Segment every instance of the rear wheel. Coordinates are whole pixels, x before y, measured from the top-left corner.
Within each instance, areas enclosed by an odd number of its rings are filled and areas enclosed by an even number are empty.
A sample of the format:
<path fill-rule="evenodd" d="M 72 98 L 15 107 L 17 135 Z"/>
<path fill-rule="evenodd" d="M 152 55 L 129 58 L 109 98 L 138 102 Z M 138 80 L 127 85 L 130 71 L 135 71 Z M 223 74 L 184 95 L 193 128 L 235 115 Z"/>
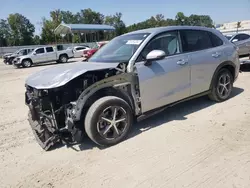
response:
<path fill-rule="evenodd" d="M 23 60 L 22 62 L 22 66 L 25 68 L 31 67 L 32 65 L 32 64 L 31 60 L 27 59 L 28 60 Z"/>
<path fill-rule="evenodd" d="M 60 55 L 59 60 L 59 61 L 63 63 L 67 63 L 68 59 L 68 56 L 66 55 Z"/>
<path fill-rule="evenodd" d="M 91 106 L 86 115 L 85 120 L 85 130 L 90 139 L 99 145 L 105 146 L 109 146 L 114 145 L 122 141 L 127 136 L 132 123 L 133 116 L 132 115 L 132 111 L 130 107 L 127 102 L 120 98 L 112 96 L 108 96 L 102 98 L 98 100 Z"/>
<path fill-rule="evenodd" d="M 221 102 L 227 100 L 230 96 L 232 92 L 233 86 L 233 77 L 231 73 L 228 69 L 227 69 L 224 68 L 219 71 L 215 80 L 212 86 L 212 89 L 210 95 L 209 93 L 209 98 L 212 100 L 219 102 Z"/>

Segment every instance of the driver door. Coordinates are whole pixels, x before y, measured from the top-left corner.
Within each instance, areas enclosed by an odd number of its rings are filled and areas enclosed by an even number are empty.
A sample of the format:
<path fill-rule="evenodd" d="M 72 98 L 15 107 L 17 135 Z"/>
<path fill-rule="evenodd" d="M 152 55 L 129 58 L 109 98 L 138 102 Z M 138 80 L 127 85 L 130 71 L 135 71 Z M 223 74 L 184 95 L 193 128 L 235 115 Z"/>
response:
<path fill-rule="evenodd" d="M 189 54 L 181 54 L 180 45 L 180 40 L 179 35 L 177 31 L 173 32 L 165 32 L 155 37 L 148 43 L 139 56 L 138 61 L 135 65 L 138 73 L 141 101 L 142 112 L 146 112 L 172 103 L 188 97 L 190 96 L 191 88 L 190 79 L 190 75 Z M 165 52 L 166 56 L 164 59 L 152 61 L 151 65 L 145 65 L 145 58 L 148 53 L 153 50 L 161 50 Z"/>

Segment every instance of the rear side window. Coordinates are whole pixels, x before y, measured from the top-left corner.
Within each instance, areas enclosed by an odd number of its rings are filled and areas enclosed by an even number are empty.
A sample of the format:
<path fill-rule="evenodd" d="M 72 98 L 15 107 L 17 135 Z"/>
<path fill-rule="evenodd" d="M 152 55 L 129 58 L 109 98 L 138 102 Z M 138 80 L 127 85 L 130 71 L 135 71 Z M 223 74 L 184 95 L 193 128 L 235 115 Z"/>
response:
<path fill-rule="evenodd" d="M 183 52 L 189 52 L 202 50 L 210 48 L 214 47 L 213 46 L 209 36 L 208 32 L 199 30 L 182 30 L 180 31 L 181 35 L 182 42 Z"/>
<path fill-rule="evenodd" d="M 245 40 L 250 38 L 250 36 L 245 34 L 241 34 L 240 36 L 240 40 Z"/>
<path fill-rule="evenodd" d="M 77 46 L 76 51 L 83 50 L 86 48 L 84 47 L 78 47 Z"/>
<path fill-rule="evenodd" d="M 36 50 L 36 53 L 39 54 L 45 53 L 44 48 L 40 48 Z"/>
<path fill-rule="evenodd" d="M 54 52 L 53 47 L 46 47 L 46 52 L 53 52 L 53 50 Z"/>
<path fill-rule="evenodd" d="M 223 41 L 217 36 L 214 34 L 210 32 L 209 33 L 212 43 L 213 47 L 215 47 L 223 45 Z"/>

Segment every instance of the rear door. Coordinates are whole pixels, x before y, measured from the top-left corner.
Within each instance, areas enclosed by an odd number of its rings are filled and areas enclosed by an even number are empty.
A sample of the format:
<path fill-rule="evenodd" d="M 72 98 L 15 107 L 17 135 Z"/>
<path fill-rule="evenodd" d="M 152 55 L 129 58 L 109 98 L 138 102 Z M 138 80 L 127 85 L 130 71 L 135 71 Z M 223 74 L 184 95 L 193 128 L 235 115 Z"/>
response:
<path fill-rule="evenodd" d="M 142 109 L 142 113 L 180 100 L 186 98 L 190 96 L 190 77 L 189 54 L 181 54 L 180 44 L 180 40 L 179 36 L 178 31 L 171 31 L 162 33 L 156 36 L 148 43 L 139 56 L 138 61 L 135 65 L 138 73 L 141 101 Z M 145 65 L 145 58 L 148 53 L 153 50 L 161 50 L 165 52 L 167 56 L 163 59 L 153 61 L 151 65 Z"/>
<path fill-rule="evenodd" d="M 190 55 L 190 61 L 189 61 L 191 68 L 191 73 L 190 77 L 191 81 L 191 95 L 195 95 L 209 90 L 210 85 L 214 71 L 220 63 L 223 55 L 223 41 L 213 34 L 207 31 L 199 30 L 181 30 L 181 36 L 182 42 L 183 52 Z M 218 40 L 217 43 L 213 43 L 211 39 Z"/>
<path fill-rule="evenodd" d="M 46 50 L 46 61 L 55 61 L 57 58 L 56 53 L 53 47 L 47 47 L 45 48 Z"/>
<path fill-rule="evenodd" d="M 41 47 L 43 48 L 39 48 L 35 50 L 35 54 L 33 58 L 34 59 L 33 62 L 35 63 L 39 63 L 47 61 L 45 50 L 45 48 Z"/>

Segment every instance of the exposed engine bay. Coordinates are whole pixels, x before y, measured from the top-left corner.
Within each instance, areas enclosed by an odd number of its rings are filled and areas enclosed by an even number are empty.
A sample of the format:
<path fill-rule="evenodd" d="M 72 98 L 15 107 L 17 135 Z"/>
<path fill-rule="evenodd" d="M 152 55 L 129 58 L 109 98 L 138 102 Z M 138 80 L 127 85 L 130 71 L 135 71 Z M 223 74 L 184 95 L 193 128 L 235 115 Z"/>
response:
<path fill-rule="evenodd" d="M 25 101 L 30 110 L 29 115 L 29 121 L 37 141 L 44 150 L 48 150 L 57 143 L 61 142 L 68 145 L 81 142 L 84 134 L 84 115 L 91 104 L 97 99 L 103 96 L 115 94 L 118 95 L 125 95 L 122 97 L 126 97 L 129 103 L 134 106 L 136 112 L 139 113 L 140 104 L 138 84 L 131 84 L 134 83 L 138 83 L 136 75 L 133 75 L 125 72 L 125 64 L 120 64 L 118 68 L 90 71 L 82 75 L 75 78 L 66 84 L 57 88 L 45 89 L 37 89 L 28 85 L 26 87 Z"/>

